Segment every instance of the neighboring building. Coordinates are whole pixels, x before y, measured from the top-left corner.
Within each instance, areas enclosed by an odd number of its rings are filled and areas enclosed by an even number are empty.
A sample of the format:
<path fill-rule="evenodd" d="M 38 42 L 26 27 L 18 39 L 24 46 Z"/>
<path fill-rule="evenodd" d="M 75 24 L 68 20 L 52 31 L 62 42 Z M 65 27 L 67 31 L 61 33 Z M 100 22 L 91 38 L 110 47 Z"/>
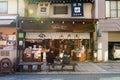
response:
<path fill-rule="evenodd" d="M 95 31 L 96 29 L 96 24 L 97 20 L 94 18 L 95 14 L 95 10 L 94 6 L 95 6 L 94 0 L 40 0 L 35 4 L 28 4 L 22 0 L 19 0 L 19 11 L 18 9 L 19 15 L 19 21 L 18 40 L 18 48 L 19 54 L 20 54 L 24 53 L 22 51 L 29 46 L 33 47 L 33 45 L 38 45 L 39 43 L 45 48 L 54 48 L 56 52 L 56 55 L 58 55 L 60 46 L 63 46 L 68 45 L 66 46 L 70 49 L 68 50 L 74 61 L 75 60 L 82 61 L 89 60 L 93 60 L 94 58 L 93 51 L 94 53 L 94 41 L 96 33 Z M 79 48 L 79 50 L 83 50 L 81 48 L 82 46 L 85 50 L 85 52 L 83 54 L 81 53 L 77 55 L 77 53 L 71 53 L 72 50 L 76 48 Z M 21 59 L 23 58 L 21 54 Z"/>
<path fill-rule="evenodd" d="M 97 29 L 99 34 L 96 40 L 97 44 L 98 42 L 97 58 L 98 61 L 104 61 L 113 60 L 114 58 L 112 54 L 113 50 L 113 45 L 116 44 L 120 44 L 120 36 L 119 38 L 120 32 L 120 19 L 119 21 L 120 15 L 120 1 L 118 0 L 95 0 L 96 2 L 96 12 L 95 10 L 96 15 L 95 15 L 99 20 L 97 25 Z M 120 58 L 120 54 L 118 54 L 117 57 Z"/>
<path fill-rule="evenodd" d="M 17 10 L 17 0 L 0 0 L 0 67 L 1 65 L 0 69 L 6 65 L 6 66 L 10 67 L 10 65 L 11 65 L 12 68 L 14 65 L 15 62 L 16 64 L 17 52 L 17 48 L 16 44 L 17 42 L 16 37 L 17 29 L 16 31 L 16 26 Z M 8 64 L 6 61 L 9 61 Z M 5 64 L 7 63 L 7 65 Z M 9 63 L 13 63 L 11 64 Z"/>

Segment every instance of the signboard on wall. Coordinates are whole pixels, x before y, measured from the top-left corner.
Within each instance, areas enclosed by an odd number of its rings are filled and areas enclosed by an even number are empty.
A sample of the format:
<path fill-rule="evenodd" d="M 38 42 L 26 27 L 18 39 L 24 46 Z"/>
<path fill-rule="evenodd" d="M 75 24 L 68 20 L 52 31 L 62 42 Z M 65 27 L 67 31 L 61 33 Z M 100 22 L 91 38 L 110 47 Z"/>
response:
<path fill-rule="evenodd" d="M 24 38 L 24 33 L 21 32 L 18 34 L 18 38 Z"/>
<path fill-rule="evenodd" d="M 53 33 L 46 32 L 42 33 L 32 32 L 27 32 L 25 38 L 28 39 L 90 39 L 90 33 L 80 33 L 66 32 L 51 32 Z M 40 37 L 41 34 L 44 35 Z M 53 37 L 53 35 L 54 35 L 54 36 Z"/>
<path fill-rule="evenodd" d="M 84 16 L 83 15 L 83 3 L 72 3 L 71 6 L 72 11 L 71 9 L 72 12 L 72 17 Z"/>

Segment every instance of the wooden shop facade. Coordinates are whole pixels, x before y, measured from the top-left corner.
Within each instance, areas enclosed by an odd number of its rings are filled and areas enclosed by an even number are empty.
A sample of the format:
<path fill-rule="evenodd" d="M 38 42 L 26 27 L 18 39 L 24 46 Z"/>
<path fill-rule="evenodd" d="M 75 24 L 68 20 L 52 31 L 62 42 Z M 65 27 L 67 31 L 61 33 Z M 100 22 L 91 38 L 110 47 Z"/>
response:
<path fill-rule="evenodd" d="M 71 61 L 80 61 L 93 60 L 94 44 L 95 35 L 96 31 L 96 27 L 97 19 L 94 19 L 94 1 L 92 0 L 39 0 L 38 4 L 35 5 L 31 4 L 33 5 L 28 4 L 29 6 L 28 5 L 25 11 L 26 11 L 26 15 L 24 16 L 20 16 L 18 19 L 18 27 L 17 38 L 18 42 L 17 44 L 19 60 L 20 63 L 17 65 L 20 65 L 20 68 L 24 67 L 21 65 L 28 65 L 30 71 L 32 70 L 33 66 L 34 65 L 38 64 L 37 68 L 40 68 L 42 64 L 39 62 L 46 62 L 47 53 L 48 53 L 50 49 L 54 50 L 55 57 L 58 58 L 62 56 L 61 53 L 67 52 L 70 56 Z M 39 69 L 38 69 L 36 70 L 41 70 Z"/>
<path fill-rule="evenodd" d="M 19 20 L 19 25 L 20 29 L 18 31 L 18 51 L 20 58 L 21 61 L 36 62 L 40 61 L 44 61 L 46 58 L 46 54 L 44 54 L 48 49 L 54 49 L 56 57 L 57 56 L 58 56 L 61 51 L 67 49 L 67 50 L 70 55 L 72 60 L 75 61 L 79 61 L 92 60 L 93 56 L 93 52 L 94 48 L 93 46 L 94 42 L 93 40 L 94 36 L 96 21 L 98 20 L 92 19 L 81 19 L 73 18 L 75 19 L 67 18 L 43 18 L 39 20 L 35 20 L 30 18 L 21 18 L 23 19 Z M 42 53 L 42 58 L 42 59 L 38 57 L 41 56 L 41 55 L 37 54 L 34 54 L 34 51 L 33 48 L 34 48 L 38 49 L 40 45 L 41 48 L 42 46 L 43 55 Z M 25 51 L 28 47 L 29 48 L 32 50 L 33 50 L 32 52 L 25 53 Z"/>

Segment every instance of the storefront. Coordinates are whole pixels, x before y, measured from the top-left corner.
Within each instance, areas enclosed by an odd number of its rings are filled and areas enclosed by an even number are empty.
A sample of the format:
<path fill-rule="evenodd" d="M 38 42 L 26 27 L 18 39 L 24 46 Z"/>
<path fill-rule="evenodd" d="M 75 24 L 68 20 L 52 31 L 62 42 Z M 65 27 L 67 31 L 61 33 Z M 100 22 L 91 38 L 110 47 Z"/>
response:
<path fill-rule="evenodd" d="M 95 26 L 96 20 L 90 19 L 59 19 L 55 18 L 50 19 L 50 18 L 48 19 L 42 19 L 38 21 L 37 21 L 33 19 L 23 19 L 19 22 L 20 24 L 20 28 L 21 28 L 18 32 L 18 48 L 20 52 L 19 54 L 22 61 L 40 61 L 44 61 L 46 58 L 46 54 L 48 50 L 52 48 L 53 49 L 55 50 L 55 55 L 57 56 L 59 55 L 61 51 L 66 50 L 70 55 L 73 61 L 79 61 L 92 60 L 93 50 L 93 34 L 95 30 Z M 34 52 L 34 51 L 39 51 L 35 53 Z M 42 51 L 41 49 L 38 49 L 42 47 Z M 27 50 L 27 54 L 26 52 L 25 50 Z M 31 48 L 31 51 L 28 51 L 30 50 Z M 29 50 L 28 49 L 29 47 Z"/>
<path fill-rule="evenodd" d="M 10 72 L 14 71 L 13 68 L 14 66 L 15 68 L 15 64 L 17 60 L 17 57 L 16 54 L 17 56 L 16 51 L 17 50 L 16 43 L 16 32 L 17 34 L 16 29 L 15 27 L 0 27 L 0 71 L 3 72 Z"/>

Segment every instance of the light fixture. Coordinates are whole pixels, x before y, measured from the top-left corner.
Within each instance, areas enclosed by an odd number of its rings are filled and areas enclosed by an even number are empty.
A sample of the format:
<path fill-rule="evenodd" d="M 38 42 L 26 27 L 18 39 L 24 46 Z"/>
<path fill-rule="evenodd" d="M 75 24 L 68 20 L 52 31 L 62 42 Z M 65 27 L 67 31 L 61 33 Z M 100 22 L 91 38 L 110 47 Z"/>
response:
<path fill-rule="evenodd" d="M 62 2 L 65 3 L 65 1 Z"/>
<path fill-rule="evenodd" d="M 85 22 L 81 22 L 84 24 L 85 24 Z"/>
<path fill-rule="evenodd" d="M 25 22 L 23 21 L 22 19 L 21 23 Z"/>
<path fill-rule="evenodd" d="M 40 22 L 43 23 L 43 21 Z"/>
<path fill-rule="evenodd" d="M 64 21 L 61 22 L 64 24 Z"/>
<path fill-rule="evenodd" d="M 75 24 L 74 20 L 72 23 Z"/>
<path fill-rule="evenodd" d="M 52 21 L 52 25 L 54 22 L 55 21 Z"/>
<path fill-rule="evenodd" d="M 32 20 L 29 21 L 32 22 Z"/>

